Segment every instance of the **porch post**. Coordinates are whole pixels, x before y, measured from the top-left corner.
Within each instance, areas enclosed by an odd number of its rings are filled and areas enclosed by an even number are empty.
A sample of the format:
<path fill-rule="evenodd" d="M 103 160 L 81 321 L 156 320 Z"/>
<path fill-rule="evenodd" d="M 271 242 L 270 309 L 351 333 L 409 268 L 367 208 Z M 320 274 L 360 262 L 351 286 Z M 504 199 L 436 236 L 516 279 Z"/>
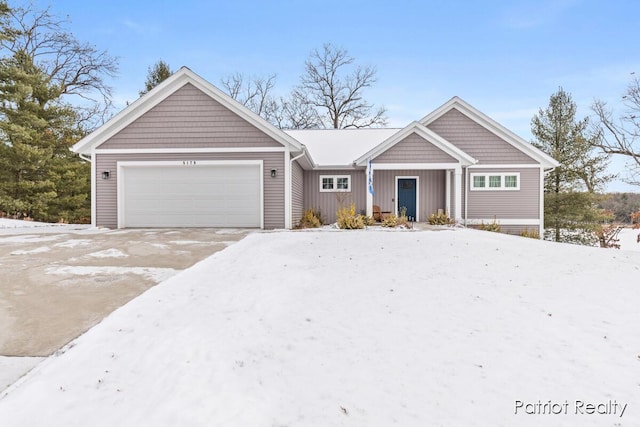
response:
<path fill-rule="evenodd" d="M 366 175 L 367 183 L 365 191 L 366 191 L 366 215 L 372 218 L 373 212 L 373 195 L 370 189 L 372 189 L 373 185 L 373 167 L 370 160 L 368 160 L 366 168 Z"/>
<path fill-rule="evenodd" d="M 540 180 L 539 184 L 540 188 L 539 195 L 539 238 L 544 241 L 544 194 L 545 174 L 545 170 L 541 165 L 540 170 Z"/>
<path fill-rule="evenodd" d="M 455 169 L 454 191 L 455 209 L 454 219 L 459 222 L 462 220 L 461 210 L 462 204 L 462 169 L 459 164 Z"/>
<path fill-rule="evenodd" d="M 451 170 L 445 170 L 445 214 L 448 216 L 452 215 L 451 214 Z"/>

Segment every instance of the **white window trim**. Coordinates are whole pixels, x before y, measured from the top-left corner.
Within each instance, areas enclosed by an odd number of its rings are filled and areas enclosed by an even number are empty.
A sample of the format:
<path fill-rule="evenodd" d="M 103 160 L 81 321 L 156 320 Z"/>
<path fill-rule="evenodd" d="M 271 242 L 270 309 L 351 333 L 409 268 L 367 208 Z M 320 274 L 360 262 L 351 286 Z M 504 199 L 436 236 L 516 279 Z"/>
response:
<path fill-rule="evenodd" d="M 319 192 L 351 192 L 351 175 L 319 175 Z M 337 189 L 337 182 L 339 178 L 346 178 L 348 181 L 348 189 Z M 323 180 L 328 178 L 332 179 L 333 183 L 333 189 L 323 189 Z"/>
<path fill-rule="evenodd" d="M 521 181 L 519 172 L 502 172 L 498 173 L 470 173 L 470 179 L 469 186 L 471 191 L 519 191 Z M 501 176 L 501 187 L 489 187 L 489 176 Z M 506 176 L 517 176 L 517 187 L 506 187 Z M 485 187 L 474 187 L 474 178 L 481 176 L 485 178 Z"/>

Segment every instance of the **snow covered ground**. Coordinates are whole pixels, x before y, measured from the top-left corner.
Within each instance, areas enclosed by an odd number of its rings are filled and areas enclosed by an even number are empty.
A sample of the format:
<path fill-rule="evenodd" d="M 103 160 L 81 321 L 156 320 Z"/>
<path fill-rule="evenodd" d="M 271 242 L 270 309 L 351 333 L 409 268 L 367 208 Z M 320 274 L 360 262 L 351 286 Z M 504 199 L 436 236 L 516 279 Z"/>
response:
<path fill-rule="evenodd" d="M 640 229 L 634 229 L 626 228 L 621 230 L 618 236 L 620 247 L 620 249 L 625 250 L 640 251 L 640 244 L 638 241 L 638 236 L 640 233 Z"/>
<path fill-rule="evenodd" d="M 17 220 L 6 218 L 0 218 L 0 235 L 19 235 L 27 233 L 42 234 L 63 232 L 67 230 L 74 231 L 82 230 L 83 232 L 92 233 L 96 233 L 108 231 L 108 229 L 93 228 L 87 224 L 57 224 L 32 221 Z"/>
<path fill-rule="evenodd" d="M 0 392 L 20 378 L 22 375 L 30 370 L 44 359 L 43 357 L 12 357 L 0 356 Z"/>
<path fill-rule="evenodd" d="M 578 426 L 640 426 L 640 253 L 565 245 L 471 230 L 385 232 L 370 229 L 365 231 L 316 231 L 255 233 L 146 292 L 117 311 L 57 355 L 49 358 L 1 394 L 0 409 L 1 426 L 176 426 Z"/>
<path fill-rule="evenodd" d="M 29 228 L 51 226 L 52 224 L 33 221 L 27 221 L 17 220 L 6 218 L 0 218 L 0 229 L 9 228 Z"/>

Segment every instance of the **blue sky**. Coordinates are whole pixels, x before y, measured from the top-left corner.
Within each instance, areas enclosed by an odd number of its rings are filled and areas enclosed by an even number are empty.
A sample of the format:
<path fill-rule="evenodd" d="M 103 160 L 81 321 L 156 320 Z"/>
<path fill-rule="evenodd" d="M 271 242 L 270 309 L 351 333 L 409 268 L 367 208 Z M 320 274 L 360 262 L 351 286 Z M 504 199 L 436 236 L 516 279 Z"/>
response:
<path fill-rule="evenodd" d="M 53 13 L 70 18 L 69 30 L 80 40 L 91 43 L 119 58 L 120 73 L 112 82 L 116 105 L 123 107 L 126 101 L 133 101 L 143 87 L 148 67 L 162 57 L 174 70 L 184 65 L 218 86 L 221 78 L 237 71 L 251 76 L 277 73 L 277 91 L 285 95 L 298 80 L 310 51 L 328 42 L 346 49 L 359 63 L 375 65 L 378 81 L 366 94 L 367 99 L 387 108 L 390 126 L 400 127 L 420 118 L 455 95 L 459 96 L 526 139 L 531 140 L 530 121 L 538 109 L 548 104 L 549 96 L 561 86 L 573 95 L 580 117 L 589 115 L 593 99 L 602 99 L 616 106 L 630 80 L 630 72 L 640 72 L 640 24 L 640 2 L 618 0 L 462 1 L 431 0 L 417 1 L 246 1 L 151 1 L 35 0 L 38 7 L 50 6 Z M 608 188 L 613 191 L 638 190 L 616 182 Z M 616 172 L 622 169 L 623 162 L 615 161 L 612 167 Z"/>

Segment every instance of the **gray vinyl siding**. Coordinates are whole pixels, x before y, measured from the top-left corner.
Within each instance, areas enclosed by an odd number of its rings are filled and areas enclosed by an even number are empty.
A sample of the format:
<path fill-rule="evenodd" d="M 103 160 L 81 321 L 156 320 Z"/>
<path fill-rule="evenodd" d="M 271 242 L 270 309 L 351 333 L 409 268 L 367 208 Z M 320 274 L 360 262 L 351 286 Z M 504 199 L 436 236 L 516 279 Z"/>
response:
<path fill-rule="evenodd" d="M 274 147 L 282 147 L 282 145 L 192 85 L 186 84 L 97 148 L 102 149 L 146 148 L 195 148 L 263 146 Z"/>
<path fill-rule="evenodd" d="M 396 194 L 396 176 L 418 176 L 418 186 L 419 196 L 418 217 L 419 221 L 423 222 L 427 220 L 428 216 L 440 209 L 446 209 L 446 201 L 445 194 L 446 186 L 444 170 L 375 170 L 373 179 L 374 189 L 373 204 L 380 206 L 381 211 L 396 212 L 395 202 Z"/>
<path fill-rule="evenodd" d="M 376 163 L 457 163 L 458 161 L 420 136 L 414 133 L 408 136 L 374 159 Z"/>
<path fill-rule="evenodd" d="M 336 221 L 336 212 L 340 206 L 348 206 L 353 202 L 356 207 L 356 213 L 362 213 L 366 212 L 366 175 L 364 170 L 316 170 L 312 171 L 304 171 L 304 209 L 310 209 L 319 210 L 325 223 L 332 223 Z M 351 176 L 351 192 L 320 192 L 320 175 L 347 175 Z"/>
<path fill-rule="evenodd" d="M 535 168 L 513 169 L 514 168 L 479 169 L 469 168 L 468 178 L 470 182 L 472 173 L 497 173 L 520 172 L 520 190 L 514 191 L 499 190 L 495 191 L 468 191 L 467 219 L 490 219 L 494 218 L 515 219 L 539 219 L 540 207 L 539 193 L 540 189 L 540 168 Z"/>
<path fill-rule="evenodd" d="M 527 231 L 528 232 L 538 232 L 538 226 L 514 225 L 500 225 L 500 232 L 503 233 L 513 235 L 519 235 L 523 232 Z M 481 227 L 478 225 L 471 225 L 468 227 L 478 229 Z"/>
<path fill-rule="evenodd" d="M 482 126 L 478 124 L 454 108 L 427 126 L 427 127 L 476 159 L 482 164 L 528 164 L 537 162 Z"/>
<path fill-rule="evenodd" d="M 292 165 L 292 220 L 292 227 L 298 224 L 304 213 L 304 171 L 297 161 L 294 161 Z"/>
<path fill-rule="evenodd" d="M 528 225 L 530 226 L 510 225 L 501 225 L 501 232 L 503 233 L 515 235 L 519 235 L 523 232 L 525 231 L 530 232 L 534 232 L 532 231 L 538 232 L 538 226 L 534 226 Z"/>
<path fill-rule="evenodd" d="M 276 169 L 284 172 L 284 152 L 268 152 L 266 153 L 209 153 L 187 154 L 96 154 L 96 185 L 97 189 L 96 206 L 96 225 L 111 228 L 117 228 L 117 161 L 141 161 L 222 160 L 263 160 L 263 197 L 264 229 L 284 228 L 285 207 L 284 198 L 284 173 L 278 173 L 276 178 L 272 178 L 270 174 L 271 169 Z M 102 179 L 101 175 L 103 170 L 111 170 L 111 177 L 107 180 Z"/>

